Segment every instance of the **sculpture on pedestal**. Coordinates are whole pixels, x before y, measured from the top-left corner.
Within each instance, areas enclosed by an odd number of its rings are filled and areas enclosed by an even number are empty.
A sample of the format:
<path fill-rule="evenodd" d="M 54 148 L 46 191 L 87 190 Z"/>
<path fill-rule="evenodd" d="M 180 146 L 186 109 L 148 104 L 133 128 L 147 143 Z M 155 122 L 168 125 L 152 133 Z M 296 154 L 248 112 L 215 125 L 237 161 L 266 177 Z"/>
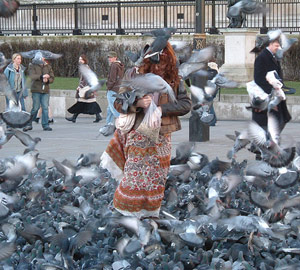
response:
<path fill-rule="evenodd" d="M 228 0 L 228 8 L 227 17 L 229 18 L 230 22 L 231 23 L 227 26 L 230 28 L 238 28 L 245 27 L 246 19 L 246 14 L 249 14 L 262 13 L 266 12 L 266 9 L 263 3 L 260 3 L 253 0 Z"/>

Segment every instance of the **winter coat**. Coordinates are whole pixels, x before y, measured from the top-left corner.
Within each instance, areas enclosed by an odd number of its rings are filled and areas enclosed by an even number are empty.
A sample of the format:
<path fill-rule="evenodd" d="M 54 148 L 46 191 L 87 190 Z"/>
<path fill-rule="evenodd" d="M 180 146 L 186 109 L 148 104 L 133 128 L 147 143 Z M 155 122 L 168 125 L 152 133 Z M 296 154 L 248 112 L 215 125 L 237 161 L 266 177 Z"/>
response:
<path fill-rule="evenodd" d="M 255 83 L 261 87 L 267 94 L 270 94 L 272 90 L 272 86 L 267 82 L 266 77 L 267 72 L 271 71 L 276 70 L 279 76 L 282 78 L 282 72 L 281 68 L 280 63 L 276 58 L 266 47 L 257 57 L 254 64 L 254 79 Z M 289 113 L 287 108 L 286 101 L 282 100 L 278 106 L 278 113 L 276 112 L 276 116 L 279 120 L 280 128 L 283 129 L 286 123 L 290 121 L 291 117 Z M 256 122 L 261 126 L 266 127 L 267 125 L 267 111 L 257 112 L 256 113 L 253 109 L 252 114 L 252 119 Z"/>
<path fill-rule="evenodd" d="M 116 61 L 112 63 L 111 64 L 106 84 L 107 86 L 107 90 L 110 90 L 115 92 L 118 93 L 121 82 L 124 75 L 124 66 L 120 61 Z"/>
<path fill-rule="evenodd" d="M 50 90 L 49 84 L 54 82 L 54 73 L 50 64 L 39 65 L 30 63 L 29 68 L 29 75 L 32 81 L 31 86 L 31 92 L 40 93 L 45 93 L 49 94 Z M 50 77 L 48 81 L 48 82 L 44 84 L 43 81 L 43 75 L 48 74 L 49 73 Z"/>
<path fill-rule="evenodd" d="M 4 71 L 4 73 L 8 80 L 11 89 L 15 89 L 15 79 L 16 71 L 13 65 L 13 62 L 11 62 L 6 68 Z M 28 96 L 28 90 L 26 86 L 25 70 L 26 68 L 22 65 L 21 64 L 19 68 L 19 72 L 21 75 L 21 89 L 23 92 L 22 94 L 24 98 Z"/>

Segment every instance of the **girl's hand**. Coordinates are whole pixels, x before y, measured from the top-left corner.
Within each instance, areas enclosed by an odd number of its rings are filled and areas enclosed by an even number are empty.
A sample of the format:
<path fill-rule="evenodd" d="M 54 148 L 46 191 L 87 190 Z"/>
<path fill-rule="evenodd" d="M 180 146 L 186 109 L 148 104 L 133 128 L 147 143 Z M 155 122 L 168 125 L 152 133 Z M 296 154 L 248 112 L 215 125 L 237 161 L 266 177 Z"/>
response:
<path fill-rule="evenodd" d="M 138 99 L 137 104 L 136 106 L 139 107 L 146 109 L 147 108 L 150 106 L 152 99 L 150 96 L 147 95 L 142 98 Z"/>

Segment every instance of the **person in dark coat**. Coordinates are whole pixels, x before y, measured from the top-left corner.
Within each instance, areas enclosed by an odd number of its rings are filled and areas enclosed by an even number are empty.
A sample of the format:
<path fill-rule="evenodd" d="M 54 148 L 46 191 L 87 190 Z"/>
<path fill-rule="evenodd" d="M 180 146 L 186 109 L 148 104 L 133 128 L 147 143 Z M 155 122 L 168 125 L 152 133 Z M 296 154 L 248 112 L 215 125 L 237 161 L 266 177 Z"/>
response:
<path fill-rule="evenodd" d="M 272 85 L 270 85 L 266 79 L 267 72 L 271 71 L 276 70 L 281 79 L 282 77 L 282 72 L 280 64 L 275 55 L 280 47 L 280 43 L 279 39 L 274 39 L 269 42 L 269 44 L 257 57 L 254 64 L 254 79 L 255 83 L 261 87 L 267 94 L 270 94 L 272 90 Z M 273 111 L 277 118 L 278 118 L 281 132 L 285 126 L 285 124 L 291 120 L 291 117 L 287 109 L 286 100 L 284 100 L 279 103 L 277 107 L 275 107 Z M 252 109 L 252 119 L 265 129 L 266 129 L 267 125 L 267 110 L 261 111 L 257 109 Z"/>

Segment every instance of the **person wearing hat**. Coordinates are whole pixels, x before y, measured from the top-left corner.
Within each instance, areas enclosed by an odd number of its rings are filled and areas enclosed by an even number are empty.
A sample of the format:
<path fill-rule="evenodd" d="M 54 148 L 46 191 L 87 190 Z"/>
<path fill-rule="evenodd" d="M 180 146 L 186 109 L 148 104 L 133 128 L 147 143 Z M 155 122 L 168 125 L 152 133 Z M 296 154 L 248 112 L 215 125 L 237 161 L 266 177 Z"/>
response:
<path fill-rule="evenodd" d="M 118 59 L 117 53 L 114 51 L 110 51 L 108 54 L 108 59 L 110 66 L 110 67 L 106 84 L 107 86 L 107 101 L 108 101 L 106 121 L 106 125 L 99 130 L 99 132 L 106 136 L 110 135 L 114 132 L 115 128 L 115 118 L 119 117 L 119 112 L 114 108 L 115 94 L 119 92 L 119 88 L 123 77 L 124 75 L 124 65 Z"/>

